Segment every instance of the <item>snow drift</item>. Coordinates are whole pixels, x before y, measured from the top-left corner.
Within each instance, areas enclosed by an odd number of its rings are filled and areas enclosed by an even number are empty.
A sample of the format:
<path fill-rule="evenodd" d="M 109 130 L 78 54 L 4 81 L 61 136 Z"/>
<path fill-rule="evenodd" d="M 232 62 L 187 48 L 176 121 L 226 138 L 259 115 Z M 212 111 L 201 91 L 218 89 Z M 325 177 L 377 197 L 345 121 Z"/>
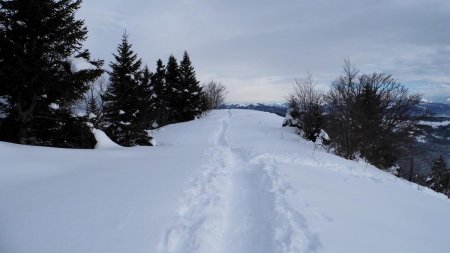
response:
<path fill-rule="evenodd" d="M 369 252 L 450 253 L 450 241 L 442 229 L 450 226 L 450 202 L 442 195 L 395 177 L 366 164 L 345 160 L 320 150 L 314 150 L 314 145 L 303 140 L 290 129 L 281 127 L 283 118 L 267 113 L 242 110 L 219 110 L 199 120 L 168 126 L 153 133 L 160 146 L 87 150 L 72 150 L 22 146 L 0 142 L 0 252 L 16 253 L 29 252 L 55 253 L 96 252 L 104 253 L 125 252 L 188 253 L 192 252 L 255 253 L 341 252 L 352 253 Z M 103 138 L 99 132 L 97 138 Z"/>

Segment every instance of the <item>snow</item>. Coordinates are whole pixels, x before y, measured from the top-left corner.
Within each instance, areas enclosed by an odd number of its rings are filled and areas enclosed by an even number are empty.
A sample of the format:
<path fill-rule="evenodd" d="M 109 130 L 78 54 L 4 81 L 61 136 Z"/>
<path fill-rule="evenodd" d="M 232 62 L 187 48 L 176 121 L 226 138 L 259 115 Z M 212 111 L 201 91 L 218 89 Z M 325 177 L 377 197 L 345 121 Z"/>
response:
<path fill-rule="evenodd" d="M 52 109 L 57 110 L 61 107 L 59 105 L 55 103 L 52 103 L 48 106 Z"/>
<path fill-rule="evenodd" d="M 97 115 L 91 112 L 92 113 L 89 113 L 88 117 L 89 119 L 93 119 L 97 118 Z"/>
<path fill-rule="evenodd" d="M 431 126 L 433 128 L 437 128 L 441 126 L 445 126 L 450 125 L 450 121 L 442 121 L 438 122 L 428 121 L 419 121 L 418 124 L 421 125 Z"/>
<path fill-rule="evenodd" d="M 97 142 L 96 146 L 94 147 L 97 149 L 109 149 L 119 148 L 123 147 L 114 142 L 102 131 L 98 129 L 93 129 L 92 131 L 94 135 Z"/>
<path fill-rule="evenodd" d="M 90 63 L 90 62 L 83 58 L 79 57 L 70 57 L 66 60 L 70 63 L 71 68 L 70 69 L 72 73 L 76 73 L 81 71 L 90 70 L 95 70 L 98 68 Z"/>
<path fill-rule="evenodd" d="M 77 117 L 85 117 L 86 116 L 86 112 L 80 111 L 78 111 L 74 113 L 73 112 L 72 116 Z M 91 119 L 90 117 L 89 119 Z"/>
<path fill-rule="evenodd" d="M 7 99 L 7 97 L 5 96 L 0 96 L 0 105 L 7 105 L 8 104 Z"/>
<path fill-rule="evenodd" d="M 416 141 L 422 143 L 427 143 L 426 138 L 426 136 L 422 135 L 420 135 L 416 137 Z"/>
<path fill-rule="evenodd" d="M 131 122 L 126 122 L 120 121 L 119 123 L 122 125 L 128 126 L 131 125 Z"/>
<path fill-rule="evenodd" d="M 321 129 L 319 134 L 319 138 L 323 139 L 321 140 L 329 141 L 330 139 L 328 134 L 322 129 Z"/>
<path fill-rule="evenodd" d="M 296 127 L 298 124 L 297 120 L 292 117 L 291 114 L 291 110 L 289 110 L 286 114 L 283 121 L 282 126 Z"/>
<path fill-rule="evenodd" d="M 126 148 L 116 146 L 101 132 L 94 131 L 100 146 L 95 150 L 75 150 L 22 146 L 0 142 L 0 224 L 0 252 L 27 252 L 64 253 L 87 252 L 112 253 L 127 252 L 182 253 L 287 253 L 318 252 L 375 253 L 422 252 L 445 253 L 450 252 L 450 242 L 442 229 L 450 226 L 450 201 L 442 195 L 379 170 L 365 163 L 349 161 L 325 152 L 299 137 L 293 128 L 281 128 L 283 119 L 274 114 L 243 110 L 218 110 L 198 120 L 168 126 L 152 131 L 159 146 Z"/>
<path fill-rule="evenodd" d="M 24 27 L 26 26 L 26 23 L 23 21 L 18 21 L 15 23 L 19 26 Z"/>
<path fill-rule="evenodd" d="M 130 80 L 134 81 L 135 79 L 134 75 L 130 74 L 125 74 L 125 77 L 126 75 L 129 79 L 130 77 Z"/>
<path fill-rule="evenodd" d="M 125 111 L 121 110 L 119 110 L 119 115 L 121 115 L 125 114 Z"/>

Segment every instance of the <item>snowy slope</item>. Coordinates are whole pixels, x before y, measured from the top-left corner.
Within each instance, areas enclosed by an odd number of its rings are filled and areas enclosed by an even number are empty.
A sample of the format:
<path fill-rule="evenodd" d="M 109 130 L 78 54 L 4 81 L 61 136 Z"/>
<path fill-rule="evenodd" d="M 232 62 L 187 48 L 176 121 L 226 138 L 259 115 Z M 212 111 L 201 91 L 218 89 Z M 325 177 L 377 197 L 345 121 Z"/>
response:
<path fill-rule="evenodd" d="M 203 119 L 169 126 L 154 133 L 159 147 L 116 148 L 92 150 L 72 150 L 32 147 L 0 143 L 0 252 L 11 253 L 33 252 L 44 253 L 98 252 L 103 253 L 128 252 L 138 253 L 143 252 L 170 253 L 180 252 L 229 253 L 252 252 L 256 253 L 341 252 L 351 253 L 370 252 L 418 252 L 450 253 L 450 243 L 444 229 L 450 227 L 450 202 L 444 196 L 380 171 L 367 164 L 348 161 L 327 153 L 302 140 L 290 129 L 281 128 L 282 118 L 270 113 L 241 110 L 222 110 L 213 112 Z"/>

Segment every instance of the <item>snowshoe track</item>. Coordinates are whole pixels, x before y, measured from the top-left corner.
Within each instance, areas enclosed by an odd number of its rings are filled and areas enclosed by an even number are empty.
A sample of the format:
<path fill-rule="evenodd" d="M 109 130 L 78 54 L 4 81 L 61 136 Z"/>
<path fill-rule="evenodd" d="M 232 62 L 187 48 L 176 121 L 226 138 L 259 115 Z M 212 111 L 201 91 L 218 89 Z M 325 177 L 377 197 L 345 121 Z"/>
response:
<path fill-rule="evenodd" d="M 283 179 L 281 175 L 277 173 L 275 159 L 268 154 L 261 155 L 253 154 L 248 150 L 232 147 L 227 140 L 228 129 L 233 115 L 229 110 L 227 117 L 220 120 L 218 130 L 212 140 L 213 147 L 206 151 L 211 158 L 203 174 L 193 179 L 181 202 L 177 218 L 172 225 L 168 227 L 164 234 L 160 247 L 160 253 L 247 253 L 251 252 L 266 253 L 292 253 L 315 252 L 320 244 L 318 238 L 309 231 L 304 217 L 290 206 L 285 198 L 292 188 Z"/>

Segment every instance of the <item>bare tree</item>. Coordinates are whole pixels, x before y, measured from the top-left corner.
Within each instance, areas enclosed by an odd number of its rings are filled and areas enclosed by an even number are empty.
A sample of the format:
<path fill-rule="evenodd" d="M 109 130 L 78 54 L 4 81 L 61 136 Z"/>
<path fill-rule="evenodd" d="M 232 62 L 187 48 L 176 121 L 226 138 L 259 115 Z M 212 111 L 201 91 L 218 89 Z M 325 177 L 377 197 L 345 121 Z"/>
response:
<path fill-rule="evenodd" d="M 380 168 L 387 168 L 392 166 L 396 163 L 400 153 L 404 151 L 411 138 L 411 133 L 415 128 L 415 121 L 411 119 L 410 113 L 414 106 L 420 102 L 420 95 L 408 95 L 408 90 L 389 74 L 384 73 L 362 74 L 346 60 L 344 64 L 344 72 L 332 84 L 331 89 L 327 97 L 327 104 L 330 112 L 327 131 L 332 137 L 338 154 L 351 159 L 357 154 Z"/>
<path fill-rule="evenodd" d="M 305 79 L 299 79 L 295 80 L 294 89 L 294 93 L 290 95 L 287 99 L 291 109 L 290 115 L 295 121 L 297 126 L 305 138 L 315 142 L 321 131 L 323 123 L 323 112 L 324 94 L 320 90 L 316 88 L 312 75 L 309 72 Z"/>
<path fill-rule="evenodd" d="M 357 84 L 357 78 L 359 74 L 359 70 L 352 66 L 348 58 L 344 60 L 343 72 L 337 79 L 332 82 L 330 91 L 326 97 L 326 102 L 329 108 L 330 113 L 329 122 L 326 129 L 337 146 L 336 151 L 337 154 L 349 159 L 353 159 L 356 152 L 356 145 L 353 137 L 356 129 L 353 129 L 352 118 L 355 113 L 356 103 L 355 99 L 356 95 L 355 92 Z"/>
<path fill-rule="evenodd" d="M 220 107 L 225 101 L 225 97 L 227 93 L 226 87 L 221 83 L 215 81 L 211 81 L 204 85 L 203 86 L 203 91 L 205 95 L 206 102 L 206 106 L 208 110 L 216 109 Z"/>

